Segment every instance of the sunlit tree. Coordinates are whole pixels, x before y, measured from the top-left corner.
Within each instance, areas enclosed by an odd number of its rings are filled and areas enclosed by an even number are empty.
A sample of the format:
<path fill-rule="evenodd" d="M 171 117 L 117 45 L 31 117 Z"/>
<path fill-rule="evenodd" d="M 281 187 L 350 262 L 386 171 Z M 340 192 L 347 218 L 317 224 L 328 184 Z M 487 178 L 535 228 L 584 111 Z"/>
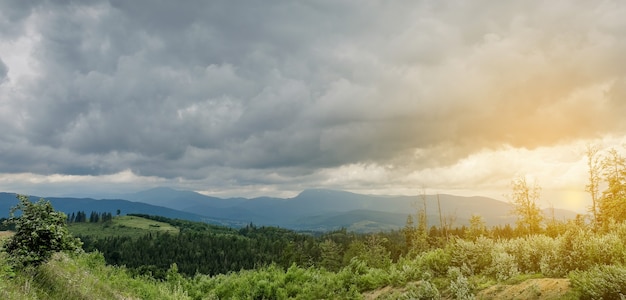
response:
<path fill-rule="evenodd" d="M 472 214 L 469 221 L 470 225 L 468 229 L 466 230 L 465 235 L 470 239 L 474 240 L 479 237 L 482 236 L 486 235 L 487 231 L 487 229 L 486 224 L 482 216 L 474 214 Z"/>
<path fill-rule="evenodd" d="M 513 212 L 518 218 L 517 223 L 518 229 L 523 232 L 527 233 L 531 235 L 540 232 L 542 223 L 544 218 L 543 214 L 537 203 L 540 197 L 540 188 L 536 182 L 531 187 L 528 183 L 525 177 L 518 177 L 511 182 L 512 192 L 509 196 L 511 203 L 513 206 Z"/>
<path fill-rule="evenodd" d="M 621 221 L 626 220 L 626 159 L 614 148 L 608 151 L 602 162 L 602 168 L 604 179 L 607 185 L 607 189 L 603 191 L 602 196 L 599 200 L 598 205 L 598 214 L 601 221 L 605 227 L 611 220 L 616 221 Z"/>
<path fill-rule="evenodd" d="M 592 200 L 592 204 L 589 210 L 592 215 L 594 228 L 597 228 L 598 224 L 598 208 L 599 188 L 601 181 L 602 165 L 599 153 L 600 148 L 596 145 L 588 144 L 586 148 L 587 164 L 588 169 L 589 181 L 585 188 L 585 189 L 590 195 Z"/>

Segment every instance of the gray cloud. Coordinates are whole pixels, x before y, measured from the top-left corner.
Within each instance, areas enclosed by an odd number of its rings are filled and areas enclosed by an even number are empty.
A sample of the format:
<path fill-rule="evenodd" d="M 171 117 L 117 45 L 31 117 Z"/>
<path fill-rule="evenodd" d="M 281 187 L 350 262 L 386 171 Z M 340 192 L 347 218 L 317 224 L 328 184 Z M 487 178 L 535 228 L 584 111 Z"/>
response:
<path fill-rule="evenodd" d="M 484 149 L 496 149 L 505 145 L 531 148 L 612 133 L 624 133 L 626 66 L 621 58 L 626 51 L 626 5 L 617 2 L 601 4 L 579 1 L 575 3 L 529 2 L 516 3 L 484 1 L 465 3 L 453 1 L 386 3 L 354 1 L 276 2 L 199 1 L 183 5 L 170 1 L 71 1 L 61 4 L 51 2 L 34 5 L 24 2 L 2 6 L 1 27 L 13 32 L 7 40 L 34 33 L 36 44 L 29 54 L 34 58 L 37 77 L 20 84 L 20 92 L 2 106 L 2 115 L 20 115 L 0 141 L 2 168 L 5 172 L 32 172 L 42 174 L 110 174 L 129 169 L 139 175 L 196 180 L 212 177 L 214 170 L 229 170 L 226 176 L 243 183 L 264 182 L 266 174 L 309 176 L 321 169 L 360 163 L 419 169 L 450 164 Z M 0 63 L 0 78 L 6 78 L 7 67 Z"/>
<path fill-rule="evenodd" d="M 7 78 L 8 72 L 8 68 L 1 58 L 0 59 L 0 84 L 2 84 Z"/>

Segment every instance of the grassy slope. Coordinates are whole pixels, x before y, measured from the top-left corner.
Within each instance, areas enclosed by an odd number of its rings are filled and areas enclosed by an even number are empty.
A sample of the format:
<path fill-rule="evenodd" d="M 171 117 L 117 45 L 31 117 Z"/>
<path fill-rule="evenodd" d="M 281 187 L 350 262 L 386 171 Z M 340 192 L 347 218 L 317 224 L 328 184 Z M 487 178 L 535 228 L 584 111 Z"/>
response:
<path fill-rule="evenodd" d="M 142 236 L 149 232 L 157 233 L 156 232 L 176 234 L 179 232 L 179 229 L 169 224 L 143 218 L 132 216 L 121 216 L 119 217 L 114 217 L 111 222 L 101 223 L 73 223 L 68 225 L 68 228 L 71 233 L 76 236 L 91 236 L 95 238 L 100 238 L 110 236 L 129 236 L 134 238 Z"/>
<path fill-rule="evenodd" d="M 36 271 L 13 273 L 6 267 L 5 253 L 0 253 L 0 299 L 140 299 L 188 299 L 187 295 L 175 285 L 142 278 L 133 278 L 123 269 L 103 265 L 104 261 L 100 254 L 95 253 L 80 255 L 72 259 L 66 254 L 56 254 L 52 260 L 41 266 Z"/>
<path fill-rule="evenodd" d="M 56 253 L 50 261 L 42 265 L 36 270 L 27 270 L 15 273 L 8 265 L 6 252 L 0 250 L 0 299 L 65 299 L 69 300 L 78 299 L 189 299 L 185 292 L 177 285 L 173 283 L 160 282 L 145 278 L 133 278 L 122 268 L 106 266 L 102 255 L 98 253 L 81 254 L 74 257 L 61 253 Z M 8 235 L 3 233 L 0 237 L 0 245 L 1 247 Z"/>

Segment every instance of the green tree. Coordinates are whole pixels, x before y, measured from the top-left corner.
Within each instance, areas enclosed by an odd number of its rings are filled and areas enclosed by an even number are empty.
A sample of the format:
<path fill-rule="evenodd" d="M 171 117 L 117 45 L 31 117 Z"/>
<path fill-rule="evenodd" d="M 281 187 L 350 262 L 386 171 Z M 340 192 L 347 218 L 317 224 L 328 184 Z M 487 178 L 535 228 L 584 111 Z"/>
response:
<path fill-rule="evenodd" d="M 593 225 L 596 230 L 599 222 L 598 215 L 599 187 L 601 180 L 602 163 L 598 154 L 600 150 L 598 146 L 594 145 L 588 144 L 586 148 L 587 163 L 589 179 L 589 183 L 585 186 L 585 190 L 590 194 L 592 200 L 592 204 L 589 210 L 592 214 L 593 220 Z"/>
<path fill-rule="evenodd" d="M 321 266 L 331 271 L 338 271 L 341 267 L 342 262 L 342 258 L 341 247 L 336 243 L 333 240 L 327 239 L 320 244 L 321 252 Z"/>
<path fill-rule="evenodd" d="M 509 196 L 513 209 L 512 213 L 518 217 L 517 224 L 519 230 L 530 235 L 538 233 L 541 229 L 541 225 L 544 217 L 542 212 L 537 203 L 540 197 L 540 188 L 535 181 L 531 187 L 527 182 L 525 177 L 521 177 L 514 179 L 511 183 L 513 192 Z"/>
<path fill-rule="evenodd" d="M 626 159 L 615 149 L 610 149 L 606 157 L 603 158 L 602 165 L 603 175 L 607 185 L 607 189 L 603 191 L 602 196 L 599 200 L 598 205 L 598 217 L 601 223 L 605 228 L 611 220 L 620 222 L 626 220 Z"/>
<path fill-rule="evenodd" d="M 486 224 L 482 216 L 474 214 L 472 214 L 469 221 L 470 225 L 465 234 L 468 238 L 472 240 L 476 240 L 478 237 L 486 235 L 487 231 L 487 229 Z"/>
<path fill-rule="evenodd" d="M 10 217 L 7 222 L 15 225 L 16 232 L 10 239 L 6 245 L 5 248 L 15 266 L 19 267 L 23 267 L 31 265 L 36 266 L 49 259 L 54 252 L 63 251 L 82 251 L 81 245 L 81 241 L 70 234 L 66 226 L 66 222 L 67 218 L 65 214 L 54 210 L 50 202 L 42 199 L 35 203 L 31 202 L 28 196 L 20 195 L 16 195 L 19 201 L 17 205 L 10 210 Z M 21 216 L 15 217 L 15 211 L 21 211 Z"/>
<path fill-rule="evenodd" d="M 386 244 L 389 242 L 387 238 L 380 236 L 376 234 L 371 234 L 373 235 L 368 236 L 365 243 L 365 252 L 359 258 L 366 263 L 369 267 L 376 268 L 380 268 L 384 269 L 389 267 L 392 262 L 390 255 L 390 251 L 386 248 Z"/>
<path fill-rule="evenodd" d="M 413 246 L 413 242 L 416 234 L 416 229 L 414 223 L 413 218 L 411 214 L 409 214 L 406 221 L 405 226 L 402 230 L 405 238 L 406 248 L 407 246 L 407 251 L 411 250 Z"/>

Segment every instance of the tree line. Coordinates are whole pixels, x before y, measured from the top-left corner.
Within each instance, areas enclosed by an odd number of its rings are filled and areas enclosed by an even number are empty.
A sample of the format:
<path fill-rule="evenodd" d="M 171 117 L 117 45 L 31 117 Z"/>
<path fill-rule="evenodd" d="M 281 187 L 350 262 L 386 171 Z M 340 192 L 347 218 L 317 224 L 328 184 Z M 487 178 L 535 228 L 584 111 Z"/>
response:
<path fill-rule="evenodd" d="M 88 222 L 92 223 L 107 222 L 111 221 L 113 218 L 112 212 L 98 212 L 92 211 L 87 219 L 87 214 L 83 211 L 77 211 L 67 216 L 67 223 L 83 223 Z"/>

